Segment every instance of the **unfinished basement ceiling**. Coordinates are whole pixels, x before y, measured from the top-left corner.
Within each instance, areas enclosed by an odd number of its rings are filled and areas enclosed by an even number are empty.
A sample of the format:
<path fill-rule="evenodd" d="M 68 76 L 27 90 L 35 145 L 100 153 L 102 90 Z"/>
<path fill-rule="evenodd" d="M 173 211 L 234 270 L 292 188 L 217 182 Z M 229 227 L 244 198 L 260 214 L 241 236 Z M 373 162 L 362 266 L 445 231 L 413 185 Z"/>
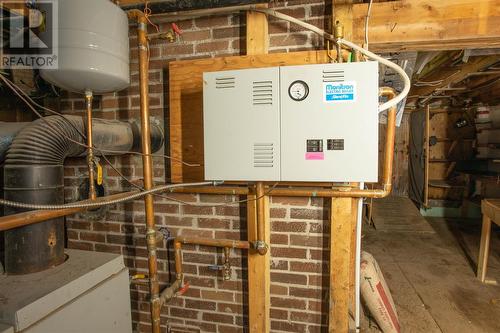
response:
<path fill-rule="evenodd" d="M 165 13 L 179 11 L 202 9 L 218 8 L 232 6 L 245 5 L 249 5 L 261 3 L 269 3 L 269 0 L 249 0 L 245 1 L 237 0 L 155 0 L 151 1 L 148 1 L 148 7 L 155 13 Z M 126 10 L 133 9 L 139 9 L 144 10 L 145 4 L 137 1 L 120 1 L 121 7 Z M 131 2 L 133 4 L 126 4 Z"/>

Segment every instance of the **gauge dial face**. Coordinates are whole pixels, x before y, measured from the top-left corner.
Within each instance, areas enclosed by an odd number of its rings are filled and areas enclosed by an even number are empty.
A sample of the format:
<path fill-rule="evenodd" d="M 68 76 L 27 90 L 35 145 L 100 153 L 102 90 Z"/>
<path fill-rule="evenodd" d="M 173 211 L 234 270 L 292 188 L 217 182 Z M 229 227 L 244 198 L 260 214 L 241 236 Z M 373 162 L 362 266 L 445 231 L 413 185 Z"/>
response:
<path fill-rule="evenodd" d="M 296 101 L 301 101 L 305 99 L 308 96 L 309 92 L 309 88 L 307 84 L 303 81 L 299 80 L 292 82 L 288 90 L 290 98 L 291 98 Z"/>

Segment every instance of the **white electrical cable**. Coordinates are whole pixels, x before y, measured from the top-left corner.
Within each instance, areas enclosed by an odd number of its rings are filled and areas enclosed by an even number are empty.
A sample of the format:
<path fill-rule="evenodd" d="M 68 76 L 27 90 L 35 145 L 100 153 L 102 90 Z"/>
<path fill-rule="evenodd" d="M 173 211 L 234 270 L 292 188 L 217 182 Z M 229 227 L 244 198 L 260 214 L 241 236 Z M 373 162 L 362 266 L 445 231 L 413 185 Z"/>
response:
<path fill-rule="evenodd" d="M 411 81 L 406 73 L 401 67 L 394 63 L 363 48 L 351 42 L 342 39 L 338 39 L 337 42 L 355 50 L 356 50 L 370 58 L 377 61 L 382 64 L 383 64 L 397 72 L 403 79 L 404 87 L 401 93 L 400 93 L 392 99 L 386 102 L 379 106 L 379 112 L 381 112 L 395 106 L 405 98 L 408 94 L 410 90 L 411 85 Z"/>
<path fill-rule="evenodd" d="M 357 51 L 374 60 L 394 70 L 402 77 L 404 85 L 403 91 L 392 99 L 379 106 L 379 112 L 381 112 L 395 106 L 407 96 L 410 90 L 411 82 L 407 74 L 400 66 L 357 45 L 349 41 L 342 39 L 336 39 L 334 36 L 315 26 L 271 9 L 252 9 L 252 11 L 261 12 L 296 24 L 316 33 L 324 38 Z"/>
<path fill-rule="evenodd" d="M 335 41 L 334 36 L 319 28 L 311 24 L 307 23 L 288 15 L 284 14 L 272 9 L 265 9 L 255 8 L 250 11 L 261 12 L 274 17 L 294 23 L 307 29 L 321 36 L 326 39 L 330 40 Z"/>
<path fill-rule="evenodd" d="M 358 206 L 356 226 L 356 246 L 355 269 L 355 328 L 357 333 L 361 332 L 360 331 L 360 305 L 361 307 L 360 298 L 360 274 L 361 252 L 362 218 L 363 198 L 358 199 Z M 364 182 L 360 182 L 360 189 L 364 189 Z"/>

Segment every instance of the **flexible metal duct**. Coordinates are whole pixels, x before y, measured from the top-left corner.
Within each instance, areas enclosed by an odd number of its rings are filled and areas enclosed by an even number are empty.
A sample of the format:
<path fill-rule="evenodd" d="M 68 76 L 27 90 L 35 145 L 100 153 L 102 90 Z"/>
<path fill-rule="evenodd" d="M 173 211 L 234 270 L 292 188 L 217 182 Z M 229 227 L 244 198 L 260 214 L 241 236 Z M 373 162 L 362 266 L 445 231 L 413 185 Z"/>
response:
<path fill-rule="evenodd" d="M 21 129 L 31 123 L 27 122 L 0 122 L 0 164 L 4 160 L 6 151 L 7 151 L 16 135 Z"/>
<path fill-rule="evenodd" d="M 78 116 L 66 116 L 67 121 L 56 115 L 37 120 L 26 126 L 15 136 L 7 152 L 4 169 L 4 198 L 15 201 L 43 204 L 53 204 L 64 203 L 64 161 L 66 157 L 84 156 L 87 149 L 73 142 L 67 138 L 83 143 L 84 141 L 76 129 L 85 134 L 83 119 Z M 64 250 L 64 218 L 57 218 L 45 222 L 6 231 L 4 235 L 5 255 L 5 271 L 10 274 L 26 274 L 44 270 L 62 263 L 65 259 Z M 94 145 L 99 149 L 123 152 L 140 150 L 140 129 L 135 123 L 95 119 L 93 125 Z M 151 133 L 152 151 L 157 152 L 163 144 L 163 134 L 159 126 L 151 124 Z M 5 215 L 16 213 L 23 210 L 5 207 Z M 108 155 L 117 155 L 116 152 Z"/>

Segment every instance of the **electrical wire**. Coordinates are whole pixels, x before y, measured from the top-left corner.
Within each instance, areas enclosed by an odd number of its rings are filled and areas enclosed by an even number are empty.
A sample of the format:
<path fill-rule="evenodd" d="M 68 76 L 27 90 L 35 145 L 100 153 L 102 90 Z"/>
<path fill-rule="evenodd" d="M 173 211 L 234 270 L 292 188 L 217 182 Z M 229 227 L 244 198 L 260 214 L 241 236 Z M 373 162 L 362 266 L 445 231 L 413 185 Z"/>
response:
<path fill-rule="evenodd" d="M 461 70 L 457 70 L 457 71 L 450 75 L 442 79 L 437 80 L 433 81 L 420 81 L 420 80 L 414 83 L 415 86 L 438 86 L 444 82 L 457 74 L 461 72 Z"/>
<path fill-rule="evenodd" d="M 0 204 L 6 206 L 15 208 L 49 210 L 55 210 L 71 208 L 96 208 L 107 205 L 112 205 L 128 201 L 137 199 L 149 194 L 153 194 L 166 191 L 170 189 L 184 187 L 202 186 L 211 185 L 215 186 L 221 184 L 221 182 L 198 182 L 196 183 L 166 184 L 147 190 L 128 195 L 126 197 L 109 200 L 105 200 L 93 202 L 92 201 L 80 203 L 74 203 L 55 205 L 32 204 L 0 199 Z"/>
<path fill-rule="evenodd" d="M 364 48 L 344 39 L 337 38 L 323 30 L 313 25 L 290 16 L 271 9 L 262 9 L 251 9 L 252 11 L 261 12 L 274 17 L 294 23 L 316 33 L 325 39 L 333 41 L 339 45 L 343 45 L 351 49 L 355 50 L 376 61 L 392 69 L 402 77 L 404 85 L 404 87 L 402 91 L 392 99 L 380 105 L 378 109 L 381 112 L 395 106 L 407 96 L 411 86 L 411 82 L 407 74 L 401 67 L 394 63 L 365 49 Z"/>
<path fill-rule="evenodd" d="M 408 76 L 404 70 L 399 66 L 395 63 L 381 57 L 347 40 L 339 39 L 337 42 L 358 51 L 363 54 L 372 59 L 373 59 L 397 72 L 403 79 L 404 87 L 402 91 L 392 99 L 380 105 L 378 109 L 380 113 L 381 112 L 395 106 L 405 98 L 408 94 L 410 90 L 411 86 L 411 82 Z"/>

